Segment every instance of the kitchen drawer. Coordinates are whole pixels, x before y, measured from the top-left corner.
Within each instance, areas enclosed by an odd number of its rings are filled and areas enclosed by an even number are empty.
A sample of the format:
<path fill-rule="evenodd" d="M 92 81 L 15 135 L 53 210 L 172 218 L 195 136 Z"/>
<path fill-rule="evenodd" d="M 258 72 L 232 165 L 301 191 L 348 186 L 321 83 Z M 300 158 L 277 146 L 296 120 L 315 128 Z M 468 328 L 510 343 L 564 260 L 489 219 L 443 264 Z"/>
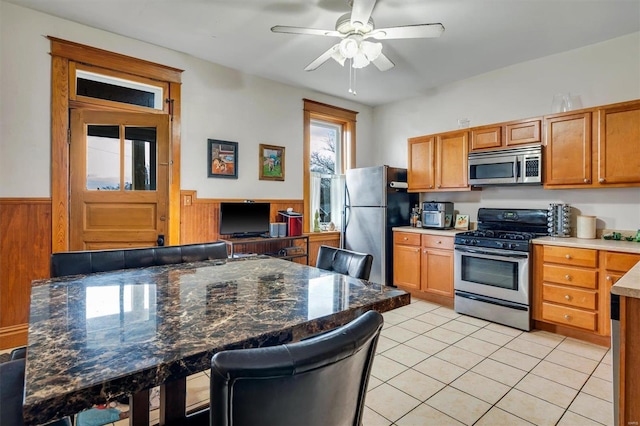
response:
<path fill-rule="evenodd" d="M 630 270 L 636 263 L 640 262 L 640 255 L 622 253 L 612 252 L 605 252 L 605 268 L 606 270 L 626 272 Z"/>
<path fill-rule="evenodd" d="M 544 245 L 544 263 L 559 263 L 565 265 L 589 267 L 597 267 L 597 250 L 576 248 L 559 246 L 552 246 Z"/>
<path fill-rule="evenodd" d="M 543 302 L 542 309 L 542 316 L 544 320 L 551 321 L 558 323 L 572 326 L 592 331 L 595 331 L 597 326 L 597 313 L 591 311 L 587 311 L 569 307 L 562 306 L 550 303 Z"/>
<path fill-rule="evenodd" d="M 571 287 L 560 286 L 544 283 L 543 286 L 543 300 L 585 309 L 591 309 L 595 310 L 597 307 L 597 291 L 584 290 Z"/>
<path fill-rule="evenodd" d="M 597 289 L 597 271 L 595 270 L 575 268 L 546 264 L 543 265 L 543 281 L 567 285 L 593 289 Z"/>
<path fill-rule="evenodd" d="M 419 246 L 421 242 L 421 236 L 419 233 L 401 232 L 394 232 L 394 244 L 414 245 Z"/>
<path fill-rule="evenodd" d="M 448 249 L 453 250 L 454 246 L 454 237 L 448 237 L 433 235 L 422 235 L 422 246 L 433 248 Z"/>

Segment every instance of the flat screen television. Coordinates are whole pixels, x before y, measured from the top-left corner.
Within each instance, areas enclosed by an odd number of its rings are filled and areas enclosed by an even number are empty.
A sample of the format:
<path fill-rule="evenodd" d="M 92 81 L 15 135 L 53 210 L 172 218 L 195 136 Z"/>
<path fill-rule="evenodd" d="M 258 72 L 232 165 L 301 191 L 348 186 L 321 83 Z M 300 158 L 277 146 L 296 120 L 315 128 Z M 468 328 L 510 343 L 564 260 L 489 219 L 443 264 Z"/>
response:
<path fill-rule="evenodd" d="M 228 235 L 238 237 L 258 236 L 269 232 L 270 218 L 270 203 L 256 203 L 234 202 L 220 202 L 219 233 L 222 235 Z"/>

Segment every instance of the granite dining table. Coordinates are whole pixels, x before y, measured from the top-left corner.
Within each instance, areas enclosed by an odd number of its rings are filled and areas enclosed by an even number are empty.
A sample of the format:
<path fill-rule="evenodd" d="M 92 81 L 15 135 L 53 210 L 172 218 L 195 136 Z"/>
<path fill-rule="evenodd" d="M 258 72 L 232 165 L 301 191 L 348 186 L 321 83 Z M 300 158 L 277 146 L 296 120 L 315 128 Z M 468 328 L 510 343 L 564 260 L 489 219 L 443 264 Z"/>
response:
<path fill-rule="evenodd" d="M 25 424 L 40 424 L 127 396 L 130 404 L 130 424 L 149 424 L 149 389 L 160 385 L 160 424 L 179 421 L 185 414 L 186 377 L 209 369 L 212 355 L 221 350 L 267 346 L 294 341 L 345 324 L 368 310 L 387 311 L 410 303 L 410 295 L 402 290 L 275 258 L 257 256 L 251 258 L 196 262 L 73 276 L 34 281 L 31 294 L 24 405 Z"/>

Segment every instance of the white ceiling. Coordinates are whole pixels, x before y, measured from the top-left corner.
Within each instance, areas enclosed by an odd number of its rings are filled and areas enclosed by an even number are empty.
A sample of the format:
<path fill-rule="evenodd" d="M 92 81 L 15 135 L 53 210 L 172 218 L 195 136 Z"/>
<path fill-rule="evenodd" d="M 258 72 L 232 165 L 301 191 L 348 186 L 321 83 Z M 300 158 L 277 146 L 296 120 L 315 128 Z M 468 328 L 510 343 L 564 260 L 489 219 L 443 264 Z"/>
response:
<path fill-rule="evenodd" d="M 376 28 L 425 23 L 441 22 L 446 30 L 439 39 L 383 40 L 383 52 L 397 65 L 389 71 L 381 72 L 371 65 L 357 72 L 357 96 L 350 95 L 348 69 L 331 60 L 313 72 L 305 72 L 303 68 L 337 41 L 333 38 L 315 36 L 271 33 L 270 28 L 275 25 L 299 26 L 333 30 L 338 17 L 351 10 L 346 0 L 6 0 L 10 2 L 83 24 L 179 51 L 250 74 L 310 89 L 373 106 L 424 94 L 438 86 L 510 65 L 610 39 L 640 30 L 640 0 L 378 0 L 372 15 Z"/>

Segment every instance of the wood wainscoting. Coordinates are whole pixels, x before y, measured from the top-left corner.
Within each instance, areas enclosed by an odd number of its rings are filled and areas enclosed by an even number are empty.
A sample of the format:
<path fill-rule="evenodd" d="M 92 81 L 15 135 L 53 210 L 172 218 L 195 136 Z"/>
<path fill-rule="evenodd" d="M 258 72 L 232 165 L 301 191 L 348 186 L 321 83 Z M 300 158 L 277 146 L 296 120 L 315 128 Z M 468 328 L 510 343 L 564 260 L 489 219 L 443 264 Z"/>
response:
<path fill-rule="evenodd" d="M 184 189 L 181 193 L 181 224 L 180 235 L 181 244 L 200 243 L 214 241 L 220 239 L 219 228 L 219 208 L 221 202 L 239 202 L 244 201 L 239 199 L 198 199 L 196 191 Z M 323 244 L 338 247 L 340 240 L 340 232 L 324 232 L 320 233 L 309 233 L 309 245 L 308 264 L 315 266 L 319 246 Z M 261 199 L 252 201 L 271 203 L 271 221 L 275 223 L 278 219 L 278 212 L 291 208 L 296 212 L 302 212 L 304 201 L 292 199 L 286 200 Z M 247 250 L 259 252 L 261 248 L 243 247 Z M 307 263 L 302 259 L 298 259 L 298 263 Z"/>
<path fill-rule="evenodd" d="M 31 282 L 36 279 L 49 278 L 49 260 L 51 252 L 51 200 L 47 198 L 0 198 L 0 349 L 26 345 L 27 339 Z"/>
<path fill-rule="evenodd" d="M 31 281 L 38 279 L 45 279 L 50 277 L 50 256 L 52 252 L 52 203 L 50 198 L 0 198 L 0 349 L 4 349 L 26 345 L 27 339 Z M 195 191 L 181 191 L 180 244 L 200 243 L 219 240 L 218 223 L 220 202 L 241 200 L 210 199 L 198 199 Z M 340 232 L 309 233 L 309 264 L 314 266 L 320 244 L 339 246 Z M 290 207 L 297 212 L 301 212 L 303 208 L 303 200 L 266 200 L 258 200 L 271 203 L 271 219 L 275 222 L 279 210 L 285 210 Z"/>

